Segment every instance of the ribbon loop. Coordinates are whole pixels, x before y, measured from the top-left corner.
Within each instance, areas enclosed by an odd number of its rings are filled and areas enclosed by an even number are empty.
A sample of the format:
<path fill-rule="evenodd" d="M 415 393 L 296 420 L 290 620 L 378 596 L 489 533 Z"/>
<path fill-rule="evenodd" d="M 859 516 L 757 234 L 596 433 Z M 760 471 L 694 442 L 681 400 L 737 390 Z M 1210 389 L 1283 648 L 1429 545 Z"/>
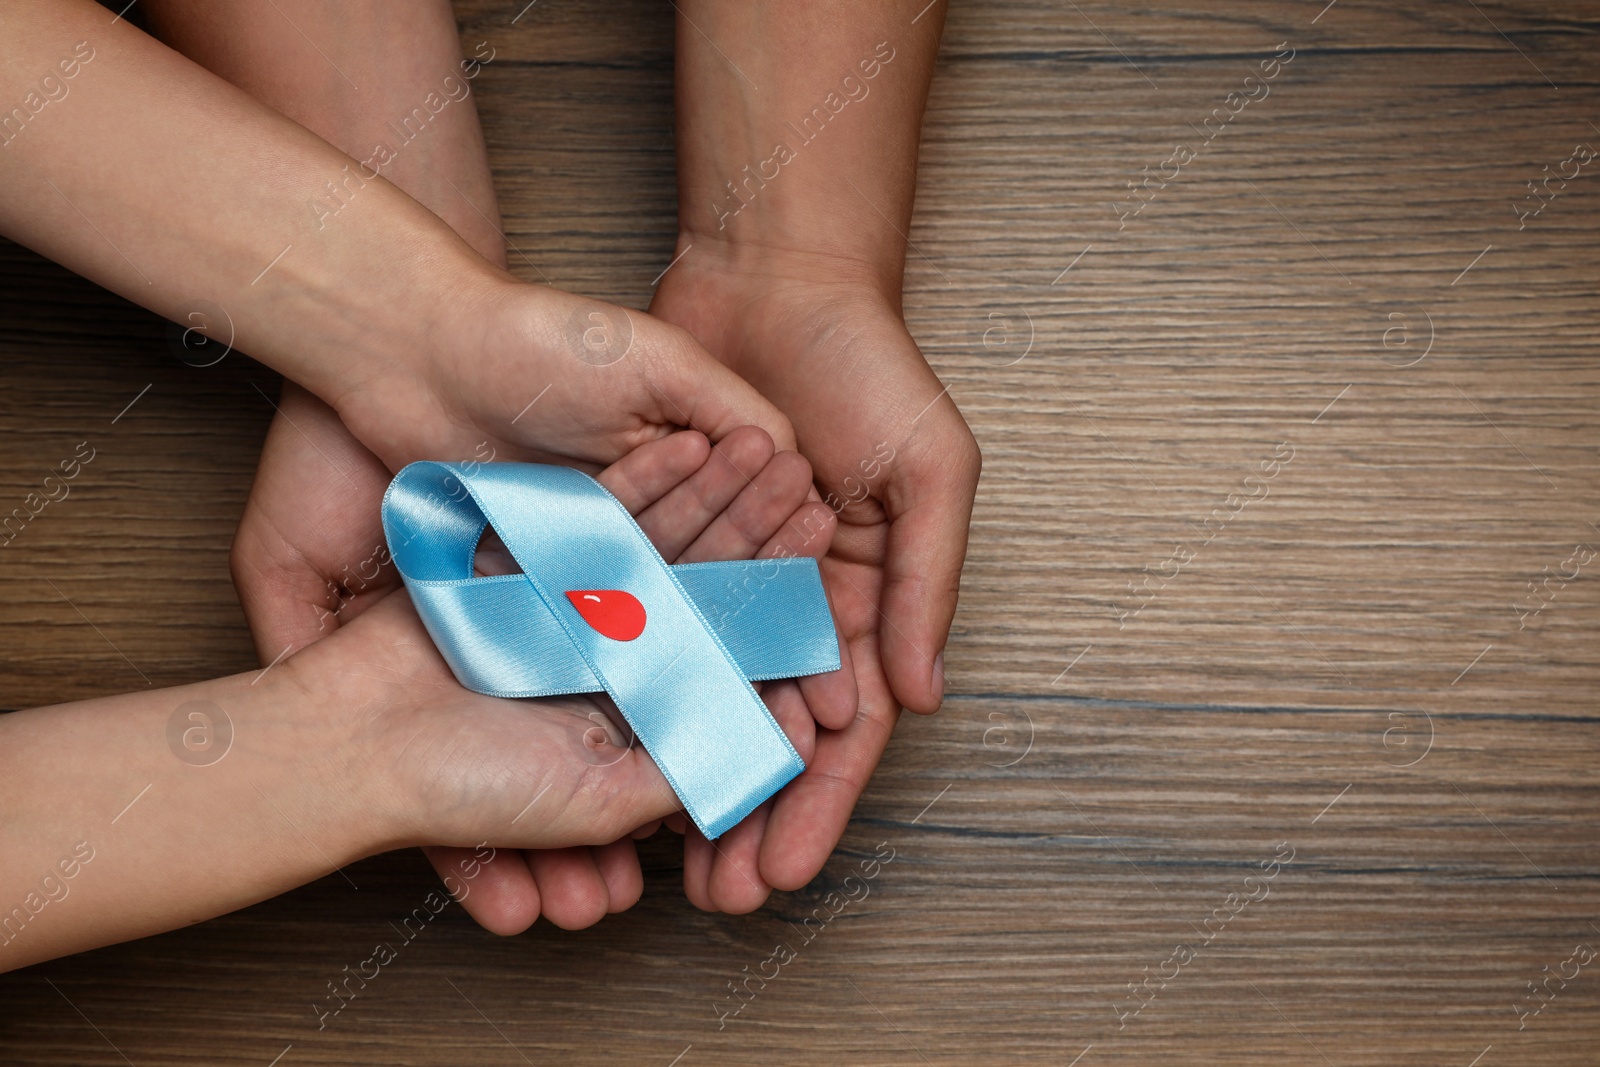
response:
<path fill-rule="evenodd" d="M 392 556 L 429 634 L 463 687 L 504 698 L 607 691 L 707 838 L 717 838 L 805 768 L 749 682 L 838 670 L 837 640 L 815 560 L 800 558 L 668 566 L 619 502 L 589 476 L 565 467 L 509 463 L 465 466 L 419 461 L 398 473 L 383 498 L 383 526 Z M 524 573 L 474 578 L 471 565 L 482 532 L 491 524 Z"/>

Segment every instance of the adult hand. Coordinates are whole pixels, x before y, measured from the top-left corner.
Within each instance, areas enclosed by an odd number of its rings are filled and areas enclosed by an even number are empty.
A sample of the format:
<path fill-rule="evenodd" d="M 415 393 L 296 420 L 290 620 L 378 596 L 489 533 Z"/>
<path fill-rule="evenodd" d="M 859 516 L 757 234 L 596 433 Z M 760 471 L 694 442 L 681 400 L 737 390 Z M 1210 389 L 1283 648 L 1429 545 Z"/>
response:
<path fill-rule="evenodd" d="M 811 699 L 819 727 L 814 760 L 773 802 L 712 846 L 690 831 L 684 887 L 699 907 L 742 913 L 760 905 L 770 888 L 798 889 L 816 875 L 842 835 L 852 809 L 883 753 L 902 705 L 923 714 L 938 710 L 944 692 L 943 649 L 954 612 L 981 457 L 973 436 L 904 326 L 894 291 L 840 259 L 774 255 L 740 257 L 696 248 L 662 281 L 651 311 L 693 333 L 712 353 L 754 385 L 790 419 L 826 500 L 838 513 L 839 527 L 821 569 L 854 673 L 859 701 Z"/>
<path fill-rule="evenodd" d="M 542 848 L 605 843 L 678 809 L 678 801 L 643 749 L 614 733 L 613 707 L 602 695 L 518 701 L 487 697 L 467 691 L 456 682 L 405 597 L 397 593 L 377 600 L 326 640 L 317 641 L 286 660 L 280 669 L 328 694 L 331 707 L 342 707 L 352 742 L 371 752 L 372 774 L 388 781 L 399 817 L 388 830 L 405 843 L 478 844 Z M 741 538 L 740 505 L 750 486 L 736 485 L 726 508 L 703 508 L 709 481 L 721 491 L 731 479 L 714 469 L 703 479 L 710 451 L 703 436 L 687 432 L 642 447 L 601 473 L 600 481 L 633 513 L 655 543 L 669 549 Z M 790 483 L 806 473 L 790 461 L 782 478 Z M 782 518 L 759 515 L 760 527 L 779 526 Z M 787 499 L 803 496 L 803 483 L 784 494 Z M 596 730 L 597 719 L 613 728 Z"/>
<path fill-rule="evenodd" d="M 426 842 L 494 846 L 493 874 L 471 864 L 450 869 L 474 879 L 463 905 L 481 917 L 484 898 L 526 896 L 530 876 L 515 849 L 601 845 L 675 810 L 679 803 L 645 752 L 613 733 L 604 698 L 500 699 L 474 694 L 457 685 L 404 595 L 397 592 L 370 605 L 337 631 L 268 669 L 164 690 L 146 690 L 0 716 L 0 887 L 35 913 L 41 869 L 50 895 L 92 860 L 88 894 L 29 920 L 27 934 L 7 947 L 0 970 L 182 926 L 268 898 L 380 851 Z M 664 548 L 721 552 L 723 537 L 739 538 L 740 493 L 714 518 L 703 511 L 707 442 L 692 432 L 645 445 L 601 476 Z M 121 810 L 115 833 L 81 835 Z M 195 856 L 208 857 L 207 878 L 193 878 Z M 808 474 L 800 463 L 794 493 L 803 499 Z M 810 743 L 802 733 L 793 739 L 804 754 Z"/>
<path fill-rule="evenodd" d="M 233 550 L 234 575 L 264 662 L 270 662 L 344 628 L 399 584 L 382 539 L 377 509 L 390 476 L 387 468 L 352 438 L 328 407 L 293 385 L 286 387 Z M 682 433 L 642 446 L 599 477 L 632 510 L 665 557 L 676 562 L 744 558 L 757 554 L 800 554 L 798 539 L 810 530 L 813 551 L 825 548 L 834 518 L 821 504 L 805 502 L 810 470 L 795 452 L 774 453 L 769 436 L 755 428 L 732 431 L 715 449 L 699 433 Z M 499 934 L 519 933 L 542 915 L 564 928 L 579 928 L 636 903 L 643 882 L 631 839 L 539 851 L 499 850 L 483 867 L 464 906 L 485 927 Z M 803 757 L 809 757 L 813 728 L 793 682 L 766 686 L 764 696 Z M 592 742 L 626 743 L 624 735 L 589 702 L 578 707 L 587 717 L 574 725 Z M 442 876 L 470 860 L 470 851 L 457 846 L 425 849 Z M 480 567 L 491 573 L 515 568 L 480 553 Z M 655 826 L 630 827 L 634 836 L 646 836 Z M 670 493 L 661 489 L 678 477 Z"/>

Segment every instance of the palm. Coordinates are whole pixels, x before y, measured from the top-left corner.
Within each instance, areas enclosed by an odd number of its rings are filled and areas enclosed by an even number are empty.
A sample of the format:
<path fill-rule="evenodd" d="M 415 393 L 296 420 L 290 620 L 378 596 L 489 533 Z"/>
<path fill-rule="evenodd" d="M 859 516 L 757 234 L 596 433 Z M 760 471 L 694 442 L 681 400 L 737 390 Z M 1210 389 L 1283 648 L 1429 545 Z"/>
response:
<path fill-rule="evenodd" d="M 326 404 L 289 385 L 271 430 L 234 550 L 234 573 L 264 661 L 310 644 L 306 657 L 358 647 L 356 682 L 381 685 L 398 677 L 412 681 L 411 698 L 370 724 L 384 738 L 405 737 L 396 760 L 441 813 L 462 812 L 462 822 L 440 840 L 478 839 L 498 825 L 517 835 L 542 811 L 567 812 L 566 806 L 520 811 L 547 784 L 551 804 L 579 789 L 603 818 L 619 793 L 637 796 L 642 752 L 626 743 L 603 701 L 584 699 L 540 703 L 542 718 L 524 718 L 509 704 L 472 695 L 456 685 L 418 627 L 396 629 L 395 572 L 383 551 L 377 508 L 390 474 L 381 462 L 352 438 Z M 633 512 L 666 558 L 687 562 L 805 551 L 787 531 L 820 529 L 823 548 L 832 525 L 820 504 L 800 506 L 811 471 L 794 452 L 773 455 L 772 440 L 758 430 L 743 427 L 722 438 L 714 461 L 704 436 L 679 433 L 633 451 L 599 477 Z M 542 913 L 559 925 L 578 928 L 631 905 L 643 888 L 633 843 L 625 837 L 603 846 L 500 852 L 477 879 L 467 909 L 487 927 L 501 933 L 518 933 Z M 791 682 L 768 690 L 770 705 L 804 757 L 810 753 L 809 717 L 795 710 Z M 572 753 L 559 775 L 540 785 L 510 753 L 544 750 Z M 425 849 L 443 876 L 473 859 L 461 844 Z M 479 565 L 488 574 L 514 570 L 514 563 L 480 547 Z M 517 811 L 494 810 L 483 823 L 485 790 Z M 358 683 L 349 698 L 358 705 L 372 703 Z M 526 730 L 544 729 L 541 742 L 530 746 Z M 394 642 L 396 655 L 386 654 L 384 639 Z"/>
<path fill-rule="evenodd" d="M 636 746 L 601 744 L 592 716 L 603 712 L 600 701 L 585 696 L 509 702 L 462 690 L 435 649 L 406 597 L 387 596 L 326 641 L 315 642 L 289 662 L 297 670 L 308 664 L 319 677 L 341 677 L 349 687 L 351 741 L 375 756 L 398 795 L 412 799 L 412 809 L 427 812 L 427 824 L 414 827 L 412 839 L 395 843 L 473 846 L 488 838 L 498 844 L 539 849 L 609 842 L 641 823 L 670 813 L 679 805 L 647 755 Z"/>

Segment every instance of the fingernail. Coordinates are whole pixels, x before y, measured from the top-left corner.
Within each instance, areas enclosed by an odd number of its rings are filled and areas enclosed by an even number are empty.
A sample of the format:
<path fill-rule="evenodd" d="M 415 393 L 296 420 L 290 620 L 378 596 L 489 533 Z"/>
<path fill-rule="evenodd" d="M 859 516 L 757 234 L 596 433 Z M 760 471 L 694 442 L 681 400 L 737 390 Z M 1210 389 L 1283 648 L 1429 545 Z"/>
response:
<path fill-rule="evenodd" d="M 936 698 L 942 701 L 945 687 L 944 664 L 944 654 L 941 650 L 934 660 L 932 676 L 932 684 Z"/>

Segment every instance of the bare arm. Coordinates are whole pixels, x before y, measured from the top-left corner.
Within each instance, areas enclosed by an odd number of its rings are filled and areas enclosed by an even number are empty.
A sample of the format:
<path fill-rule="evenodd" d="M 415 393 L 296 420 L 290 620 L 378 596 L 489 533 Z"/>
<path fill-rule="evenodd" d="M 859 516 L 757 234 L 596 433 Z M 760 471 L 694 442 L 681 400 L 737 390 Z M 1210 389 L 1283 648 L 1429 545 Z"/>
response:
<path fill-rule="evenodd" d="M 27 118 L 0 150 L 0 226 L 9 236 L 155 312 L 179 321 L 201 300 L 226 308 L 241 348 L 334 402 L 356 382 L 373 378 L 417 348 L 417 296 L 447 298 L 488 269 L 446 225 L 382 178 L 374 178 L 325 141 L 87 0 L 19 0 L 0 9 L 0 101 L 27 103 L 49 77 L 61 95 Z M 76 60 L 76 74 L 68 79 L 63 60 Z"/>
<path fill-rule="evenodd" d="M 0 147 L 0 230 L 156 312 L 181 320 L 201 300 L 225 311 L 238 346 L 330 402 L 362 443 L 393 468 L 415 458 L 469 455 L 479 442 L 601 466 L 690 422 L 717 440 L 739 425 L 758 424 L 783 445 L 793 439 L 787 423 L 749 387 L 713 361 L 682 332 L 609 306 L 514 280 L 484 260 L 435 215 L 374 171 L 384 157 L 358 162 L 294 122 L 86 0 L 19 0 L 0 9 L 0 99 L 27 104 L 16 134 Z M 596 354 L 584 350 L 588 315 L 599 314 L 627 344 Z M 548 386 L 540 418 L 516 422 L 516 415 Z M 445 96 L 428 94 L 424 111 L 443 110 Z M 49 79 L 51 101 L 35 93 Z M 69 79 L 61 61 L 78 63 Z"/>
<path fill-rule="evenodd" d="M 241 4 L 226 0 L 144 0 L 143 10 L 157 36 L 190 59 L 328 141 L 354 160 L 369 160 L 386 179 L 442 219 L 492 265 L 505 268 L 505 246 L 474 99 L 476 81 L 496 56 L 485 41 L 462 50 L 448 0 L 349 0 L 335 5 L 316 0 L 276 0 L 271 4 Z M 360 575 L 361 561 L 382 555 L 376 508 L 388 476 L 326 407 L 287 382 L 233 551 L 235 580 L 264 663 L 322 636 L 399 583 L 392 567 Z M 320 522 L 277 521 L 274 512 L 297 513 L 307 497 L 339 501 L 339 507 Z"/>
<path fill-rule="evenodd" d="M 902 2 L 834 0 L 804 5 L 742 0 L 690 0 L 680 5 L 677 64 L 680 230 L 698 248 L 751 262 L 763 257 L 795 256 L 878 287 L 897 305 L 914 194 L 921 123 L 943 21 L 943 3 L 937 3 L 913 25 L 917 5 Z"/>
<path fill-rule="evenodd" d="M 0 970 L 200 921 L 274 895 L 378 851 L 422 843 L 500 849 L 485 865 L 526 850 L 606 844 L 679 808 L 680 804 L 643 750 L 626 742 L 601 752 L 593 717 L 604 705 L 584 696 L 516 702 L 473 694 L 457 685 L 403 594 L 386 597 L 351 623 L 263 672 L 187 686 L 0 715 Z M 808 473 L 792 456 L 764 466 L 752 479 L 715 460 L 701 434 L 683 433 L 640 447 L 599 476 L 664 552 L 691 557 L 706 539 L 724 546 L 750 531 L 777 535 L 800 518 Z M 492 879 L 484 879 L 466 907 L 478 909 Z M 445 887 L 463 896 L 459 872 Z M 760 544 L 731 553 L 748 559 Z"/>
<path fill-rule="evenodd" d="M 857 684 L 853 693 L 823 678 L 808 683 L 807 702 L 821 724 L 814 763 L 778 798 L 764 832 L 754 819 L 712 849 L 696 841 L 686 862 L 686 889 L 699 905 L 741 912 L 759 904 L 767 885 L 793 890 L 809 881 L 828 858 L 883 751 L 902 705 L 922 713 L 937 710 L 944 692 L 943 650 L 954 613 L 980 459 L 976 443 L 942 384 L 928 366 L 901 318 L 901 285 L 914 193 L 921 120 L 938 45 L 944 5 L 916 0 L 793 4 L 774 0 L 679 0 L 677 79 L 681 259 L 662 281 L 651 310 L 689 331 L 786 414 L 840 525 L 823 568 Z"/>
<path fill-rule="evenodd" d="M 0 811 L 0 969 L 10 969 L 83 949 L 192 923 L 269 897 L 384 847 L 379 805 L 353 764 L 350 723 L 339 723 L 322 694 L 300 688 L 299 672 L 285 663 L 255 685 L 250 674 L 167 690 L 131 694 L 0 715 Z M 219 765 L 201 765 L 231 747 Z"/>
<path fill-rule="evenodd" d="M 180 53 L 306 128 L 359 162 L 367 160 L 388 180 L 438 216 L 487 261 L 505 267 L 505 246 L 477 113 L 471 101 L 477 77 L 496 60 L 496 50 L 486 42 L 459 43 L 449 0 L 426 0 L 397 4 L 389 0 L 348 0 L 334 5 L 317 0 L 277 0 L 272 4 L 241 4 L 226 0 L 145 0 L 143 8 L 157 36 Z"/>
<path fill-rule="evenodd" d="M 473 95 L 477 77 L 496 56 L 486 41 L 461 47 L 448 0 L 356 0 L 333 5 L 317 0 L 276 0 L 272 5 L 246 5 L 227 0 L 144 0 L 156 35 L 192 59 L 311 130 L 356 159 L 371 158 L 386 178 L 442 218 L 492 264 L 505 268 L 505 247 Z M 264 662 L 330 634 L 399 583 L 391 565 L 366 574 L 356 561 L 382 559 L 377 505 L 388 480 L 385 469 L 356 443 L 328 408 L 287 383 L 232 552 L 234 578 Z M 643 884 L 632 842 L 625 839 L 598 850 L 572 848 L 542 854 L 503 850 L 490 862 L 494 872 L 464 906 L 493 931 L 515 934 L 542 914 L 563 925 L 588 925 L 581 919 L 628 907 Z M 455 848 L 425 849 L 441 876 L 476 858 Z M 327 512 L 307 522 L 306 499 L 330 501 Z"/>

